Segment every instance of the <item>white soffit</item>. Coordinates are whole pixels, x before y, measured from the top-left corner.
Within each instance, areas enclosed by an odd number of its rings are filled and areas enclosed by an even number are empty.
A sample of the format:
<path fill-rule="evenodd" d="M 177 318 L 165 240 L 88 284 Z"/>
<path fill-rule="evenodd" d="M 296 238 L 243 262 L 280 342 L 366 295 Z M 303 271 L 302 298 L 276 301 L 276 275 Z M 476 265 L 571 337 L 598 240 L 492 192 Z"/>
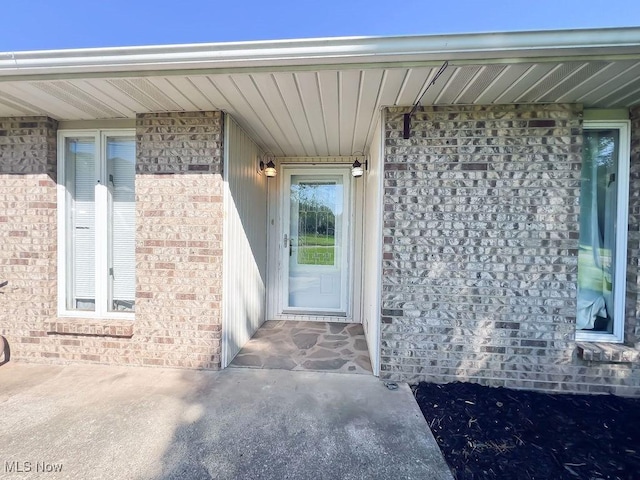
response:
<path fill-rule="evenodd" d="M 265 149 L 278 156 L 323 156 L 346 155 L 365 149 L 371 140 L 379 109 L 384 106 L 407 106 L 417 102 L 443 61 L 449 59 L 449 67 L 422 99 L 423 105 L 579 102 L 588 108 L 625 108 L 640 104 L 640 29 L 609 29 L 593 31 L 536 32 L 371 39 L 336 39 L 219 44 L 218 60 L 225 67 L 233 56 L 234 68 L 169 71 L 167 65 L 190 66 L 189 54 L 214 56 L 210 46 L 133 47 L 126 49 L 95 49 L 14 54 L 14 69 L 7 66 L 6 54 L 0 54 L 0 116 L 47 115 L 60 120 L 81 120 L 135 117 L 135 113 L 172 111 L 225 110 Z M 571 51 L 589 57 L 529 58 L 538 55 Z M 161 63 L 162 71 L 148 71 L 152 60 Z M 263 57 L 275 56 L 271 68 Z M 579 39 L 590 40 L 590 46 L 580 46 Z M 427 48 L 440 47 L 439 57 Z M 471 60 L 483 52 L 483 60 Z M 135 73 L 121 70 L 124 64 Z M 367 57 L 367 63 L 353 63 Z M 498 44 L 510 46 L 500 51 Z"/>

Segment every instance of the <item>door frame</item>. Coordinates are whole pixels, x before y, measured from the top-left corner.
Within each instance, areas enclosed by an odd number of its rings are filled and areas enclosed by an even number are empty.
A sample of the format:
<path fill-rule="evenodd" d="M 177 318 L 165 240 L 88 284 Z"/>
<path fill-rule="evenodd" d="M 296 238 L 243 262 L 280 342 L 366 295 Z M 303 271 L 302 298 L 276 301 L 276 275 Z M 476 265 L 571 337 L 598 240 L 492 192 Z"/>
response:
<path fill-rule="evenodd" d="M 352 289 L 353 269 L 353 213 L 352 178 L 348 167 L 317 167 L 283 166 L 281 174 L 282 187 L 280 196 L 281 206 L 281 247 L 279 251 L 281 257 L 282 274 L 280 278 L 280 303 L 277 310 L 286 315 L 299 315 L 308 316 L 312 315 L 331 316 L 346 318 L 350 313 Z M 291 232 L 291 182 L 294 175 L 301 177 L 312 178 L 316 175 L 319 180 L 324 177 L 342 178 L 343 184 L 343 197 L 344 211 L 342 216 L 341 235 L 341 242 L 343 253 L 340 258 L 340 307 L 333 309 L 321 309 L 315 310 L 311 308 L 293 307 L 289 305 L 290 285 L 291 262 L 286 260 L 291 258 L 292 241 Z M 289 248 L 285 247 L 283 234 L 287 234 Z"/>
<path fill-rule="evenodd" d="M 285 181 L 285 170 L 308 170 L 311 175 L 315 170 L 326 172 L 329 168 L 338 170 L 352 167 L 355 157 L 289 157 L 276 159 L 276 166 L 278 170 L 278 177 L 269 180 L 267 240 L 268 245 L 267 286 L 267 320 L 284 320 L 361 323 L 361 302 L 359 301 L 361 294 L 362 249 L 355 246 L 362 246 L 362 215 L 356 214 L 362 211 L 364 186 L 361 180 L 348 175 L 350 183 L 350 212 L 347 221 L 349 231 L 347 286 L 347 315 L 335 315 L 313 312 L 304 313 L 282 312 L 283 286 L 285 270 L 283 263 L 282 235 L 285 218 L 283 210 Z"/>

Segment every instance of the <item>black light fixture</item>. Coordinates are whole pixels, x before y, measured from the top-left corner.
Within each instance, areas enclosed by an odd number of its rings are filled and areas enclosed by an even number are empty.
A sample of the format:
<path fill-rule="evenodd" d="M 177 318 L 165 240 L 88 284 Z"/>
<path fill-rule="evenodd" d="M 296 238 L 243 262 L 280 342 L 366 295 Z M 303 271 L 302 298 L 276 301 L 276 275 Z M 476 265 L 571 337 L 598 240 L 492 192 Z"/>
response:
<path fill-rule="evenodd" d="M 368 169 L 368 161 L 364 155 L 362 153 L 364 162 L 363 164 L 357 156 L 356 158 L 352 165 L 351 172 L 353 177 L 357 178 L 363 176 L 364 172 L 364 171 Z"/>
<path fill-rule="evenodd" d="M 260 173 L 264 172 L 264 175 L 269 178 L 274 177 L 279 173 L 276 169 L 276 165 L 274 161 L 275 157 L 269 153 L 265 153 L 263 157 L 260 159 L 260 163 L 258 168 L 260 169 Z"/>

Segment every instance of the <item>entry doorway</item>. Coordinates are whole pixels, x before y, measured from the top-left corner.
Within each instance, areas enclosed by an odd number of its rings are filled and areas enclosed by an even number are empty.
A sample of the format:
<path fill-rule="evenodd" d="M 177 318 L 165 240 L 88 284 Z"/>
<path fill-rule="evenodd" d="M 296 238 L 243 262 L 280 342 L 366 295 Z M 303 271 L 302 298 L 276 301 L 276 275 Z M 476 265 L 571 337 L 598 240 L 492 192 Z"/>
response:
<path fill-rule="evenodd" d="M 282 301 L 282 313 L 310 315 L 315 314 L 347 317 L 349 296 L 349 261 L 351 234 L 349 222 L 351 209 L 350 176 L 347 169 L 317 169 L 287 168 L 283 170 L 284 180 L 282 211 L 283 217 Z"/>
<path fill-rule="evenodd" d="M 268 320 L 316 321 L 350 323 L 361 323 L 359 299 L 361 251 L 355 246 L 361 242 L 361 221 L 353 214 L 361 204 L 362 188 L 351 175 L 350 163 L 288 163 L 284 161 L 279 164 L 278 181 L 270 184 L 269 265 Z"/>

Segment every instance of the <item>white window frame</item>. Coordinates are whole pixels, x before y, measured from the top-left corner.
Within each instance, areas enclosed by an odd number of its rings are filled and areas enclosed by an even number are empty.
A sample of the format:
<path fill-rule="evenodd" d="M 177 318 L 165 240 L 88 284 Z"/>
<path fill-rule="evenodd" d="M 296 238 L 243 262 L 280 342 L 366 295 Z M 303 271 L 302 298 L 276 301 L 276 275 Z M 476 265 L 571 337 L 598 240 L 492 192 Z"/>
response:
<path fill-rule="evenodd" d="M 67 273 L 67 245 L 70 240 L 67 225 L 67 214 L 66 163 L 65 152 L 66 138 L 72 137 L 94 137 L 97 155 L 96 162 L 96 169 L 95 212 L 106 212 L 108 204 L 107 173 L 107 163 L 105 159 L 107 151 L 107 137 L 122 136 L 135 138 L 135 129 L 70 129 L 58 131 L 57 146 L 57 179 L 58 265 L 58 316 L 63 317 L 112 319 L 117 320 L 134 320 L 135 312 L 127 312 L 109 311 L 107 307 L 107 300 L 109 292 L 108 269 L 108 240 L 107 221 L 96 222 L 95 229 L 96 242 L 95 269 L 96 274 L 95 283 L 95 311 L 67 309 L 67 292 L 69 279 Z"/>
<path fill-rule="evenodd" d="M 576 329 L 575 339 L 578 341 L 620 343 L 624 342 L 624 328 L 626 308 L 625 302 L 626 296 L 627 252 L 628 230 L 628 214 L 630 170 L 630 120 L 585 120 L 583 124 L 583 130 L 602 129 L 617 129 L 619 133 L 618 164 L 618 170 L 616 174 L 618 179 L 617 186 L 616 249 L 614 287 L 614 301 L 615 309 L 613 321 L 613 333 L 591 332 Z"/>

